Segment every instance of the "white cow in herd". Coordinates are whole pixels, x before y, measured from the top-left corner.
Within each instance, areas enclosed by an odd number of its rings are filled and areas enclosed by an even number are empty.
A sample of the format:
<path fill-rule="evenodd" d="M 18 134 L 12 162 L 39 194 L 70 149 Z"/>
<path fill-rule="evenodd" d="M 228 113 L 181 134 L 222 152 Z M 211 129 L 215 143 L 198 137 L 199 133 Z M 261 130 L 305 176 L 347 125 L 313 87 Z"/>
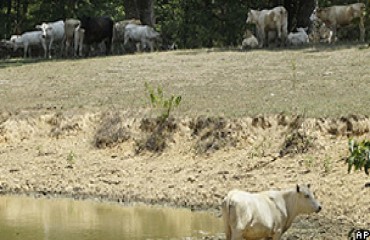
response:
<path fill-rule="evenodd" d="M 288 13 L 286 9 L 282 6 L 278 6 L 270 10 L 265 10 L 259 11 L 251 9 L 248 13 L 248 16 L 246 22 L 248 24 L 255 24 L 257 29 L 257 37 L 259 42 L 260 48 L 268 44 L 268 35 L 269 31 L 277 31 L 277 40 L 280 39 L 280 44 L 285 44 L 288 30 L 287 31 L 288 21 Z"/>
<path fill-rule="evenodd" d="M 152 27 L 145 25 L 128 24 L 125 28 L 124 37 L 124 45 L 125 45 L 130 41 L 132 41 L 136 43 L 140 43 L 139 45 L 137 44 L 138 51 L 146 47 L 149 47 L 151 52 L 154 50 L 154 43 L 159 40 L 160 40 L 160 34 L 153 29 Z"/>
<path fill-rule="evenodd" d="M 42 46 L 44 50 L 44 56 L 46 59 L 47 53 L 47 48 L 45 40 L 42 35 L 42 31 L 32 31 L 30 32 L 26 32 L 21 35 L 12 35 L 10 39 L 10 43 L 12 44 L 13 48 L 14 52 L 15 51 L 19 48 L 24 48 L 24 58 L 28 57 L 27 56 L 31 57 L 31 47 L 34 46 Z"/>
<path fill-rule="evenodd" d="M 225 227 L 227 240 L 258 239 L 266 239 L 279 240 L 284 232 L 289 228 L 297 215 L 318 212 L 321 210 L 321 205 L 314 197 L 309 185 L 298 185 L 294 188 L 281 191 L 269 191 L 258 193 L 251 193 L 238 190 L 231 190 L 224 199 L 222 205 L 222 211 Z"/>
<path fill-rule="evenodd" d="M 365 9 L 366 8 L 364 3 L 356 3 L 352 4 L 339 6 L 333 6 L 325 8 L 316 8 L 310 18 L 312 20 L 320 19 L 328 27 L 332 30 L 330 42 L 336 42 L 336 33 L 338 27 L 347 26 L 353 24 L 354 20 L 358 20 L 358 23 L 360 31 L 360 41 L 364 43 L 365 35 L 365 29 L 364 25 Z"/>
<path fill-rule="evenodd" d="M 113 35 L 112 40 L 113 52 L 124 52 L 124 48 L 122 45 L 124 42 L 124 37 L 126 26 L 129 24 L 141 25 L 141 21 L 137 19 L 128 19 L 130 20 L 126 20 L 120 21 L 115 23 L 113 27 Z"/>
<path fill-rule="evenodd" d="M 52 44 L 55 42 L 62 42 L 63 40 L 65 31 L 64 26 L 64 22 L 65 21 L 61 20 L 59 21 L 48 23 L 43 23 L 40 25 L 36 25 L 36 29 L 37 29 L 41 30 L 42 34 L 42 36 L 45 40 L 47 43 L 47 49 L 49 58 L 51 58 L 51 54 Z"/>
<path fill-rule="evenodd" d="M 304 45 L 309 43 L 309 37 L 306 31 L 308 30 L 304 28 L 297 28 L 297 32 L 292 32 L 288 34 L 287 39 L 287 44 L 290 45 L 295 46 Z"/>
<path fill-rule="evenodd" d="M 66 19 L 64 26 L 64 35 L 62 49 L 65 44 L 65 51 L 64 55 L 67 56 L 69 55 L 69 50 L 70 46 L 74 46 L 73 56 L 76 56 L 79 47 L 79 43 L 78 41 L 79 37 L 77 32 L 81 24 L 80 20 L 76 19 Z"/>
<path fill-rule="evenodd" d="M 247 30 L 244 35 L 244 38 L 242 42 L 241 50 L 253 49 L 258 47 L 258 41 L 257 39 L 250 30 Z"/>

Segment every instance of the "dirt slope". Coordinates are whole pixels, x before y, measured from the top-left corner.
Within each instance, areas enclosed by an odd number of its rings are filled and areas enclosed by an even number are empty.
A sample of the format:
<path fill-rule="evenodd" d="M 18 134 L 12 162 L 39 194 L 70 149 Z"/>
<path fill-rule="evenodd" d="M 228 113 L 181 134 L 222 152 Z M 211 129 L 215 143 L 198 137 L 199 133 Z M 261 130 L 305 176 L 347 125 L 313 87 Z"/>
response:
<path fill-rule="evenodd" d="M 0 193 L 7 193 L 54 196 L 68 196 L 78 198 L 95 198 L 126 203 L 137 202 L 188 207 L 194 209 L 207 209 L 218 212 L 221 200 L 229 190 L 236 188 L 252 191 L 291 187 L 298 183 L 311 183 L 317 197 L 323 205 L 323 211 L 318 214 L 300 217 L 286 235 L 287 239 L 343 239 L 351 228 L 368 227 L 370 223 L 369 216 L 370 208 L 369 188 L 363 187 L 369 179 L 363 172 L 348 174 L 343 159 L 348 154 L 347 147 L 348 135 L 361 135 L 360 139 L 369 136 L 370 118 L 354 116 L 340 119 L 318 119 L 279 115 L 264 117 L 230 119 L 201 117 L 193 118 L 174 119 L 165 137 L 166 146 L 162 153 L 154 153 L 145 148 L 138 153 L 138 144 L 147 139 L 153 131 L 152 119 L 142 119 L 130 118 L 126 112 L 82 113 L 78 114 L 69 112 L 35 114 L 27 112 L 22 112 L 16 115 L 3 114 L 3 119 L 0 128 Z"/>

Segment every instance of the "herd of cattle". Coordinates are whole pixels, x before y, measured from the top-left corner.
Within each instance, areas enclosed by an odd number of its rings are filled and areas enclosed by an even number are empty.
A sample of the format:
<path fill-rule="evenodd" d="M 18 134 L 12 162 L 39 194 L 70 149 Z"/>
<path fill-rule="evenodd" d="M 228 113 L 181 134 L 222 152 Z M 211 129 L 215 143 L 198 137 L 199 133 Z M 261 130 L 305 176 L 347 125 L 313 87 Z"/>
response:
<path fill-rule="evenodd" d="M 24 57 L 31 56 L 31 48 L 41 46 L 44 52 L 44 58 L 51 57 L 51 50 L 56 42 L 62 45 L 61 52 L 63 56 L 71 56 L 71 46 L 73 46 L 73 56 L 83 56 L 84 52 L 83 50 L 85 45 L 87 55 L 97 45 L 101 52 L 105 48 L 105 54 L 109 55 L 113 47 L 122 48 L 130 43 L 134 43 L 139 51 L 140 50 L 149 48 L 153 52 L 155 42 L 161 41 L 160 34 L 151 27 L 146 25 L 141 25 L 140 20 L 126 20 L 114 23 L 112 19 L 108 17 L 84 17 L 80 19 L 70 19 L 36 25 L 37 30 L 23 33 L 22 35 L 12 35 L 10 39 L 1 41 L 7 48 L 11 48 L 15 51 L 19 48 L 24 48 Z"/>
<path fill-rule="evenodd" d="M 84 17 L 80 19 L 69 19 L 37 25 L 35 31 L 26 32 L 21 35 L 12 35 L 9 40 L 1 40 L 0 47 L 4 47 L 15 51 L 19 48 L 24 48 L 23 53 L 24 57 L 31 56 L 31 48 L 36 47 L 42 47 L 45 59 L 47 57 L 51 58 L 53 44 L 57 43 L 62 46 L 60 51 L 62 56 L 78 56 L 89 55 L 90 51 L 98 46 L 98 50 L 108 55 L 112 52 L 124 52 L 124 49 L 130 46 L 138 51 L 147 49 L 151 51 L 162 41 L 160 34 L 151 27 L 146 25 L 142 25 L 140 21 L 135 19 L 121 21 L 114 23 L 112 19 L 108 17 Z M 316 8 L 310 18 L 312 24 L 306 28 L 296 28 L 297 31 L 288 33 L 288 12 L 284 7 L 280 6 L 267 10 L 249 10 L 246 23 L 256 25 L 256 38 L 251 31 L 247 30 L 242 43 L 242 49 L 254 48 L 268 46 L 271 40 L 275 39 L 278 45 L 302 45 L 311 42 L 327 42 L 331 43 L 337 41 L 337 28 L 340 27 L 350 25 L 356 21 L 358 23 L 360 31 L 360 41 L 364 42 L 365 34 L 364 20 L 365 12 L 365 4 L 361 3 L 323 8 Z M 171 49 L 175 45 L 167 46 L 167 49 Z M 73 46 L 73 53 L 71 53 L 71 46 Z"/>
<path fill-rule="evenodd" d="M 248 13 L 246 24 L 254 24 L 256 27 L 257 38 L 249 32 L 246 33 L 242 45 L 242 49 L 267 46 L 273 37 L 279 45 L 300 45 L 307 44 L 310 42 L 325 42 L 332 43 L 337 40 L 337 28 L 351 25 L 356 22 L 358 24 L 360 31 L 360 41 L 364 43 L 365 37 L 365 28 L 364 24 L 365 10 L 365 3 L 357 3 L 353 4 L 327 7 L 325 8 L 316 8 L 311 15 L 310 19 L 312 24 L 311 25 L 306 28 L 297 28 L 297 32 L 292 32 L 288 34 L 288 12 L 284 7 L 279 6 L 272 9 L 259 11 L 251 9 Z M 310 26 L 310 31 L 308 32 Z"/>

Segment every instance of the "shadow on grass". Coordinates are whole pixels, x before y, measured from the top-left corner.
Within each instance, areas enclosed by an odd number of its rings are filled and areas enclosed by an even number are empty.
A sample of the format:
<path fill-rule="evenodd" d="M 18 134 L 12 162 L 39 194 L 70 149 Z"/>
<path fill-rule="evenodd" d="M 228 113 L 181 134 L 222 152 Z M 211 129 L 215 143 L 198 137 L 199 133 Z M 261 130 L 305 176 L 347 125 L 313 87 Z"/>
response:
<path fill-rule="evenodd" d="M 55 59 L 34 58 L 22 59 L 24 58 L 22 58 L 14 58 L 10 59 L 4 59 L 0 60 L 0 69 L 3 68 L 12 67 L 21 66 L 29 64 L 33 64 L 43 62 L 51 61 L 55 61 Z"/>
<path fill-rule="evenodd" d="M 102 56 L 98 56 L 80 57 L 61 57 L 49 59 L 40 57 L 36 58 L 25 58 L 27 59 L 21 58 L 20 58 L 0 59 L 0 69 L 10 67 L 15 67 L 22 66 L 30 64 L 35 64 L 45 62 L 53 62 L 72 61 L 77 61 L 85 59 L 96 58 L 100 58 L 109 57 L 113 55 L 105 56 L 106 55 Z"/>
<path fill-rule="evenodd" d="M 243 53 L 245 54 L 249 52 L 258 51 L 269 51 L 273 52 L 292 51 L 303 50 L 304 53 L 323 52 L 329 52 L 346 49 L 357 48 L 361 50 L 369 49 L 370 47 L 369 43 L 349 42 L 344 41 L 337 43 L 333 44 L 323 43 L 311 44 L 299 46 L 287 46 L 283 47 L 271 46 L 263 48 L 259 48 L 246 50 L 242 50 L 238 47 L 230 47 L 212 48 L 190 49 L 184 49 L 181 51 L 176 51 L 174 55 L 191 55 L 195 56 L 203 53 L 222 52 L 230 52 Z"/>

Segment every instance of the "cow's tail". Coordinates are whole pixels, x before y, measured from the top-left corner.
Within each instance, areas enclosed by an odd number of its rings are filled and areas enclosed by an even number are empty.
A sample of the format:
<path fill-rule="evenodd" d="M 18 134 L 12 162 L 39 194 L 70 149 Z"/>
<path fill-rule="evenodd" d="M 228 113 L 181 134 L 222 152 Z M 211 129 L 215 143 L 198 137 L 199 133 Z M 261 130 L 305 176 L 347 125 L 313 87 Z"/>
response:
<path fill-rule="evenodd" d="M 231 235 L 230 216 L 231 218 L 230 212 L 230 208 L 231 206 L 230 201 L 230 197 L 228 196 L 226 196 L 223 201 L 222 204 L 222 213 L 224 224 L 225 232 L 226 236 L 226 240 L 231 240 Z"/>

